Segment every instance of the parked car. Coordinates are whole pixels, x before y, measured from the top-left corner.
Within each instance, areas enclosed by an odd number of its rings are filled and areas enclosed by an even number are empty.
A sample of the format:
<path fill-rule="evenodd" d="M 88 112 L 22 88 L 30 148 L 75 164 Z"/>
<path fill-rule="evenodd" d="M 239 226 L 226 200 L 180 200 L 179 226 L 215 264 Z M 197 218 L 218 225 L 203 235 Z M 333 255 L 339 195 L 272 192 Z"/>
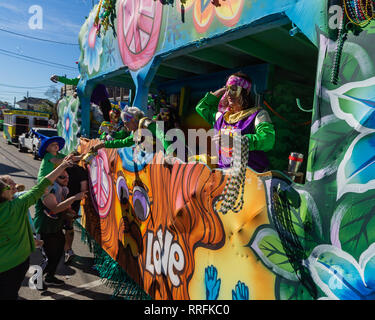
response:
<path fill-rule="evenodd" d="M 58 136 L 57 130 L 56 129 L 48 128 L 31 128 L 28 133 L 23 133 L 23 134 L 19 136 L 18 143 L 18 147 L 20 152 L 26 152 L 30 150 L 33 154 L 34 155 L 34 159 L 39 159 L 38 152 L 41 142 L 41 138 L 46 137 Z"/>

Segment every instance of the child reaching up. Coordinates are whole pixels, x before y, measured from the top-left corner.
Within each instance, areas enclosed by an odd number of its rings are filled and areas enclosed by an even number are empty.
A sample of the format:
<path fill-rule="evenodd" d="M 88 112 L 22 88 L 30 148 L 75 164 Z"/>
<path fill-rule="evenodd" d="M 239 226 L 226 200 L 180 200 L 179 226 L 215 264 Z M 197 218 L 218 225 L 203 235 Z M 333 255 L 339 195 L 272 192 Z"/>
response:
<path fill-rule="evenodd" d="M 83 155 L 76 156 L 72 155 L 67 156 L 58 152 L 64 147 L 65 143 L 64 138 L 57 136 L 54 137 L 50 137 L 43 140 L 41 145 L 39 149 L 39 156 L 42 160 L 39 170 L 38 175 L 38 182 L 44 177 L 51 172 L 59 165 L 61 164 L 64 159 L 69 160 L 76 162 L 80 161 L 83 157 Z"/>

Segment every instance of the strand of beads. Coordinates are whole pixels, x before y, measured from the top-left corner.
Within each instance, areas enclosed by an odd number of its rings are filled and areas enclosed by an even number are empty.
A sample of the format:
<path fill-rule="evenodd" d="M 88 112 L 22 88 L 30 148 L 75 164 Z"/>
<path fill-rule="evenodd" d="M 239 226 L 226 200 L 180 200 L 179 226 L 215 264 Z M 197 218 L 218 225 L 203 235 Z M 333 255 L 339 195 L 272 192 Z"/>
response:
<path fill-rule="evenodd" d="M 331 76 L 330 81 L 331 83 L 336 85 L 338 81 L 339 69 L 343 46 L 347 36 L 347 31 L 346 33 L 345 26 L 346 18 L 343 13 L 343 15 L 341 18 L 340 26 L 339 27 L 337 41 L 335 54 L 333 63 L 331 71 Z"/>
<path fill-rule="evenodd" d="M 344 0 L 344 8 L 346 15 L 350 22 L 358 26 L 363 27 L 367 25 L 371 21 L 374 16 L 374 8 L 375 0 Z"/>
<path fill-rule="evenodd" d="M 232 162 L 233 166 L 231 174 L 224 188 L 223 193 L 219 196 L 214 205 L 214 211 L 217 213 L 221 212 L 222 214 L 226 214 L 231 210 L 236 213 L 241 211 L 243 207 L 244 203 L 244 192 L 246 176 L 246 172 L 249 153 L 249 141 L 248 137 L 239 135 L 234 135 L 234 153 Z M 222 201 L 219 209 L 216 208 L 218 201 Z M 241 152 L 239 152 L 237 146 L 241 145 Z M 240 198 L 238 197 L 240 189 L 241 193 Z M 236 202 L 238 198 L 240 199 L 236 206 Z"/>

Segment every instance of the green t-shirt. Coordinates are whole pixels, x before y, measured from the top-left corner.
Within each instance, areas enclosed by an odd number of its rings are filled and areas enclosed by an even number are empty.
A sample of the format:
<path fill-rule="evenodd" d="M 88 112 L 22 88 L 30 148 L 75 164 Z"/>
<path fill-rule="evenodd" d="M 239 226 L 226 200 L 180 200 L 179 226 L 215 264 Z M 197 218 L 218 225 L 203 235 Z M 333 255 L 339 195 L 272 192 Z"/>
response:
<path fill-rule="evenodd" d="M 41 179 L 50 173 L 55 169 L 55 164 L 54 164 L 50 161 L 52 158 L 56 158 L 61 159 L 65 158 L 65 155 L 59 153 L 55 156 L 48 152 L 47 152 L 43 158 L 39 169 L 37 180 L 38 182 L 42 180 Z"/>
<path fill-rule="evenodd" d="M 4 272 L 17 266 L 25 261 L 35 249 L 34 239 L 27 212 L 29 208 L 37 202 L 43 194 L 45 190 L 51 183 L 47 178 L 43 178 L 40 182 L 29 191 L 10 201 L 6 201 L 0 204 L 0 272 Z"/>

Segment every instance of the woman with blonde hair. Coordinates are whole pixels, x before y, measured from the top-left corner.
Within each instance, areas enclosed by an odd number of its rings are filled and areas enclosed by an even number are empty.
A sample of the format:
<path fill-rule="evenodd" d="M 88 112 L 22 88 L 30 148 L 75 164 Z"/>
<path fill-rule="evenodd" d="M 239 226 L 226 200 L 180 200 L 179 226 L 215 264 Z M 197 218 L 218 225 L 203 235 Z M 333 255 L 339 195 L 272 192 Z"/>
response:
<path fill-rule="evenodd" d="M 34 239 L 27 212 L 29 208 L 37 202 L 43 195 L 45 191 L 61 174 L 65 169 L 73 165 L 72 160 L 64 160 L 58 167 L 45 177 L 35 186 L 29 191 L 16 198 L 13 197 L 17 191 L 13 183 L 9 184 L 4 181 L 4 179 L 0 180 L 0 300 L 16 300 L 23 280 L 29 267 L 29 259 L 30 255 L 35 249 Z"/>

